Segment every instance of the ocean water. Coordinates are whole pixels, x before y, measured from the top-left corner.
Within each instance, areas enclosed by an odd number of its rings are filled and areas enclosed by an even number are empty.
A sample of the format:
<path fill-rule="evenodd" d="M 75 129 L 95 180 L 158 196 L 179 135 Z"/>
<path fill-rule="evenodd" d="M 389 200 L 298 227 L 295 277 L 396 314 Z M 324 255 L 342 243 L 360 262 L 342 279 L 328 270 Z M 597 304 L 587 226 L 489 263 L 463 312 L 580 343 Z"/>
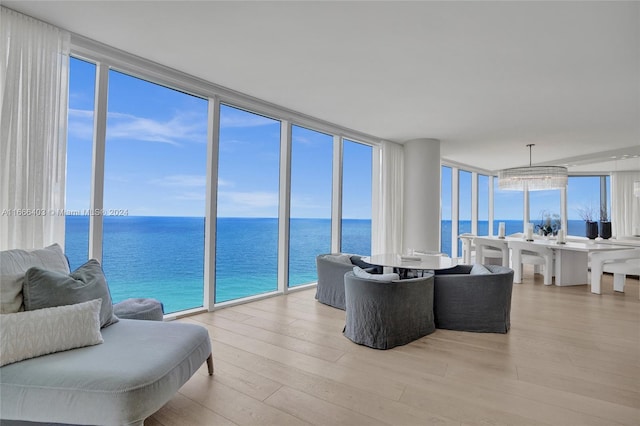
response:
<path fill-rule="evenodd" d="M 169 313 L 202 306 L 204 281 L 204 218 L 182 217 L 124 217 L 106 216 L 104 220 L 103 251 L 103 268 L 114 303 L 133 297 L 156 298 L 164 303 L 165 312 Z M 277 290 L 278 233 L 278 218 L 218 218 L 216 242 L 216 303 Z M 315 259 L 317 254 L 330 252 L 330 219 L 292 219 L 290 223 L 289 286 L 295 286 L 317 281 Z M 85 216 L 67 216 L 66 221 L 66 239 L 65 248 L 72 270 L 86 262 L 88 255 L 88 238 L 89 218 Z M 343 220 L 343 251 L 370 255 L 371 220 L 347 220 Z"/>
<path fill-rule="evenodd" d="M 202 306 L 204 282 L 204 218 L 184 217 L 124 217 L 106 216 L 104 220 L 103 255 L 103 267 L 114 303 L 133 297 L 156 298 L 164 303 L 166 314 Z M 222 302 L 277 290 L 278 240 L 278 218 L 218 218 L 216 242 L 216 302 Z M 331 225 L 329 219 L 290 219 L 289 286 L 293 287 L 317 281 L 315 256 L 330 252 L 330 235 Z M 72 270 L 86 262 L 88 255 L 88 238 L 89 218 L 85 216 L 67 216 L 66 221 L 66 251 Z M 342 235 L 342 252 L 366 255 L 371 254 L 371 221 L 344 219 Z M 585 226 L 583 220 L 569 221 L 569 235 L 585 235 Z M 522 221 L 504 220 L 507 234 L 522 232 Z M 460 221 L 458 234 L 471 231 L 471 221 Z M 442 221 L 442 235 L 451 235 L 451 221 Z M 488 221 L 478 223 L 478 235 L 488 234 Z M 443 239 L 441 250 L 451 256 L 451 241 Z"/>
<path fill-rule="evenodd" d="M 522 220 L 500 220 L 496 219 L 494 222 L 494 231 L 497 235 L 497 231 L 499 222 L 505 222 L 505 235 L 522 232 L 524 227 Z M 586 236 L 585 222 L 582 220 L 568 220 L 567 224 L 568 226 L 567 235 L 576 236 Z M 471 221 L 459 221 L 459 226 L 457 235 L 471 232 Z M 452 225 L 450 220 L 445 220 L 441 222 L 441 235 L 446 236 L 451 235 L 451 229 Z M 443 237 L 441 245 L 441 251 L 450 255 L 452 254 L 451 240 Z M 479 221 L 477 235 L 488 235 L 488 221 Z M 458 252 L 461 256 L 462 250 L 461 241 L 457 240 Z M 538 223 L 534 221 L 534 225 Z"/>

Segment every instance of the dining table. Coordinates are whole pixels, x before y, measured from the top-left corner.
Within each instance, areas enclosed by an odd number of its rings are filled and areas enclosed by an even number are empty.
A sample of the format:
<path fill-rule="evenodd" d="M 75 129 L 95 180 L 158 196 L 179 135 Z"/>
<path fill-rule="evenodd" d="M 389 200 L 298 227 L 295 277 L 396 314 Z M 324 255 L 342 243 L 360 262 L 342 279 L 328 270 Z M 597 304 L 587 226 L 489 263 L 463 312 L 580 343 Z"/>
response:
<path fill-rule="evenodd" d="M 502 238 L 494 236 L 482 236 L 474 240 L 478 251 L 478 242 L 482 251 L 482 246 L 499 247 L 507 246 L 511 252 L 511 266 L 514 271 L 514 277 L 522 277 L 522 262 L 518 260 L 528 251 L 539 253 L 552 252 L 555 264 L 553 274 L 555 276 L 554 285 L 561 286 L 583 285 L 588 284 L 588 270 L 589 254 L 593 252 L 628 249 L 628 246 L 601 242 L 592 240 L 582 241 L 570 241 L 560 242 L 556 239 L 539 237 L 529 240 L 522 237 L 509 236 Z"/>
<path fill-rule="evenodd" d="M 410 271 L 414 271 L 437 270 L 450 268 L 458 265 L 458 259 L 453 259 L 447 256 L 435 254 L 422 254 L 405 255 L 394 253 L 387 253 L 383 254 L 377 254 L 362 258 L 362 260 L 373 265 L 386 267 L 390 267 L 397 271 L 401 278 L 406 278 Z"/>

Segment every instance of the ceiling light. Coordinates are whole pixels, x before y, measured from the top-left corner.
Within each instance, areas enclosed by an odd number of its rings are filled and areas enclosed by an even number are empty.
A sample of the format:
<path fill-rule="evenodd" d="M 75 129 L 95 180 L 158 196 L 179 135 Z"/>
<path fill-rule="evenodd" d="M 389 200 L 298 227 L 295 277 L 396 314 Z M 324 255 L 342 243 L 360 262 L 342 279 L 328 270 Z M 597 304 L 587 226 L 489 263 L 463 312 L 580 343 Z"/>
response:
<path fill-rule="evenodd" d="M 568 179 L 568 171 L 566 167 L 558 166 L 531 166 L 531 153 L 533 144 L 528 144 L 530 155 L 529 167 L 520 167 L 505 169 L 498 172 L 498 188 L 504 190 L 545 190 L 566 188 Z"/>

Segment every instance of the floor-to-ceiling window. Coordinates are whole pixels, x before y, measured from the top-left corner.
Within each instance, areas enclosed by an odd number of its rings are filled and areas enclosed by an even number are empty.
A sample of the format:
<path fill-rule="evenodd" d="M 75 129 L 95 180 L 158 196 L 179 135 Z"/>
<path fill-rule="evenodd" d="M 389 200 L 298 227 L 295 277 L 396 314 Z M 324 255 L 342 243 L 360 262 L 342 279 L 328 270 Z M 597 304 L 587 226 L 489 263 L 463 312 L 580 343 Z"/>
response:
<path fill-rule="evenodd" d="M 151 297 L 163 301 L 166 313 L 203 306 L 204 215 L 205 205 L 207 135 L 207 100 L 193 96 L 119 72 L 111 70 L 109 74 L 104 183 L 103 242 L 103 267 L 115 302 L 132 297 Z"/>
<path fill-rule="evenodd" d="M 443 165 L 441 169 L 441 251 L 451 255 L 455 236 L 451 236 L 451 224 L 456 222 L 456 217 L 452 217 L 457 213 L 457 230 L 459 234 L 473 231 L 473 223 L 474 195 L 477 200 L 477 235 L 489 235 L 490 208 L 493 207 L 493 234 L 497 232 L 500 222 L 505 222 L 506 235 L 523 232 L 525 213 L 537 232 L 547 221 L 551 222 L 554 232 L 561 227 L 561 190 L 529 191 L 529 212 L 524 212 L 524 191 L 499 190 L 497 177 L 493 179 L 493 206 L 490 205 L 490 176 L 481 173 L 477 173 L 477 193 L 473 194 L 473 172 Z M 595 176 L 570 176 L 567 194 L 568 235 L 585 236 L 584 215 L 590 216 L 596 222 L 602 217 L 611 218 L 610 178 L 605 174 Z M 453 187 L 455 180 L 453 173 L 457 173 L 458 182 L 457 188 Z M 458 254 L 461 254 L 461 242 L 458 240 Z"/>
<path fill-rule="evenodd" d="M 372 206 L 372 172 L 373 150 L 371 146 L 349 140 L 343 139 L 343 146 L 342 217 L 341 252 L 365 255 L 371 255 L 371 228 Z"/>
<path fill-rule="evenodd" d="M 91 191 L 94 111 L 96 64 L 70 57 L 69 72 L 69 94 L 67 156 L 65 215 L 65 253 L 69 260 L 71 269 L 74 270 L 88 260 L 89 238 L 89 216 Z"/>
<path fill-rule="evenodd" d="M 547 190 L 529 191 L 529 222 L 534 225 L 534 232 L 539 233 L 547 232 L 548 226 L 555 232 L 560 228 L 561 220 L 561 203 L 560 190 Z"/>
<path fill-rule="evenodd" d="M 277 290 L 279 173 L 281 122 L 276 120 L 223 104 L 220 108 L 220 120 L 216 249 L 216 263 L 215 302 L 222 302 Z"/>
<path fill-rule="evenodd" d="M 489 202 L 489 185 L 490 183 L 489 176 L 482 174 L 478 174 L 478 216 L 477 235 L 489 235 L 489 213 L 490 209 Z"/>
<path fill-rule="evenodd" d="M 441 245 L 441 252 L 451 256 L 452 250 L 452 199 L 452 168 L 447 166 L 442 166 L 441 169 Z"/>
<path fill-rule="evenodd" d="M 611 216 L 610 181 L 609 176 L 570 176 L 568 180 L 567 193 L 567 206 L 568 234 L 575 236 L 586 236 L 586 231 L 585 220 L 600 221 L 601 213 L 606 214 L 609 221 Z"/>
<path fill-rule="evenodd" d="M 524 219 L 524 194 L 522 191 L 500 190 L 498 186 L 498 179 L 494 179 L 494 230 L 497 230 L 499 222 L 504 222 L 506 235 L 523 232 Z"/>
<path fill-rule="evenodd" d="M 292 287 L 317 281 L 317 274 L 315 260 L 318 254 L 331 252 L 331 217 L 333 136 L 313 130 L 294 125 L 292 129 L 291 164 L 291 179 L 289 259 L 289 279 L 288 286 Z"/>
<path fill-rule="evenodd" d="M 465 233 L 472 233 L 472 173 L 465 170 L 459 170 L 459 181 L 458 204 L 459 208 L 458 213 L 458 235 Z M 462 254 L 462 241 L 458 239 L 457 243 L 458 245 L 458 253 Z"/>
<path fill-rule="evenodd" d="M 129 74 L 130 66 L 125 52 L 114 54 L 95 45 L 95 54 L 85 43 L 78 51 L 91 63 L 71 58 L 67 191 L 67 252 L 74 268 L 93 255 L 101 259 L 115 302 L 127 297 L 155 297 L 164 303 L 166 313 L 231 301 L 315 281 L 315 255 L 336 248 L 365 255 L 371 252 L 373 156 L 378 140 L 321 122 L 322 132 L 315 132 L 312 118 L 257 101 L 247 102 L 223 89 L 135 57 L 135 73 Z M 292 126 L 292 145 L 282 136 L 280 118 L 294 124 L 297 117 L 309 127 Z M 308 225 L 313 221 L 320 231 L 315 241 L 319 246 L 302 245 L 314 253 L 305 256 L 299 245 L 312 236 Z M 292 202 L 287 227 L 279 221 L 281 199 Z M 92 206 L 105 206 L 91 222 Z M 291 159 L 291 167 L 281 168 L 282 158 Z M 217 198 L 207 200 L 208 185 Z M 75 211 L 86 213 L 73 223 Z M 289 282 L 279 282 L 286 272 L 288 267 Z M 340 188 L 335 176 L 342 176 Z M 280 262 L 287 257 L 292 265 Z M 340 224 L 332 223 L 332 214 Z"/>

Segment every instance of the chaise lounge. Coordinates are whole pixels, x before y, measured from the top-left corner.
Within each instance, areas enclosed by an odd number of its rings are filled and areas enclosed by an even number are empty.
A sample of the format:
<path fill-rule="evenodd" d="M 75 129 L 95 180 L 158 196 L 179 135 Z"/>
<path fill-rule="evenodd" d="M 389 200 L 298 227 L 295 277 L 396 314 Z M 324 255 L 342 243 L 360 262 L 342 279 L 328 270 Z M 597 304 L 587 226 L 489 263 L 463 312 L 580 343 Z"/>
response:
<path fill-rule="evenodd" d="M 34 275 L 32 267 L 45 268 L 53 274 L 69 274 L 66 258 L 57 244 L 43 249 L 33 251 L 15 250 L 0 252 L 0 278 L 2 302 L 2 347 L 0 375 L 0 416 L 4 424 L 21 424 L 13 421 L 103 425 L 142 425 L 145 419 L 164 405 L 206 360 L 210 375 L 214 373 L 210 341 L 206 328 L 191 324 L 114 318 L 111 312 L 106 312 L 101 298 L 79 303 L 25 311 L 22 286 L 28 273 Z M 94 316 L 75 321 L 79 309 L 90 315 L 95 307 Z M 79 287 L 81 292 L 92 286 L 93 282 L 85 282 Z M 63 346 L 75 338 L 77 347 Z M 101 317 L 106 318 L 109 324 L 101 328 Z M 78 274 L 74 271 L 68 277 L 77 278 Z M 93 340 L 87 341 L 84 336 L 90 336 Z"/>

